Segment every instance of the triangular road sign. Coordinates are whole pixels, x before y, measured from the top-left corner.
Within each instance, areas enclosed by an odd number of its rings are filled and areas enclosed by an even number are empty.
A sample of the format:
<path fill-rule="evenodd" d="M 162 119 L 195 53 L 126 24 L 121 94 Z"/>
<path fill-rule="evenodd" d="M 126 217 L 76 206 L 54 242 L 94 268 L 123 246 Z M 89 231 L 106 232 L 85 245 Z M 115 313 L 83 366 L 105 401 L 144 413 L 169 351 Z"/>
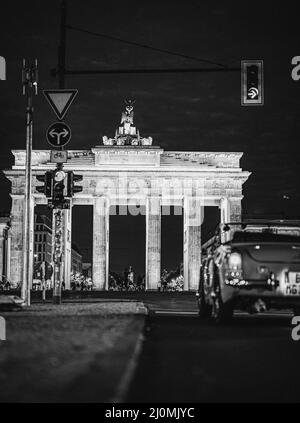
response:
<path fill-rule="evenodd" d="M 43 90 L 43 93 L 59 120 L 63 119 L 67 111 L 79 91 L 76 89 L 57 89 L 55 90 Z"/>

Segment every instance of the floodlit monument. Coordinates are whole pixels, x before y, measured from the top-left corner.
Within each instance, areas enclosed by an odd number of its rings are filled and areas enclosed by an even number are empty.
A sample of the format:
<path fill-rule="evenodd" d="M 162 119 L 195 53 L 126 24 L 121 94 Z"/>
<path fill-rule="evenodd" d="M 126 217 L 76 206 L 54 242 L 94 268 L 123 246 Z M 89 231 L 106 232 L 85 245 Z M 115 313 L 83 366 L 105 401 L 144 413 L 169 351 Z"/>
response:
<path fill-rule="evenodd" d="M 162 206 L 177 206 L 182 208 L 184 216 L 183 220 L 184 242 L 183 250 L 184 278 L 184 290 L 195 290 L 198 284 L 201 258 L 201 227 L 204 206 L 216 206 L 220 208 L 220 222 L 232 222 L 241 220 L 241 205 L 243 185 L 251 174 L 240 168 L 241 152 L 194 152 L 166 151 L 154 144 L 151 137 L 142 137 L 133 123 L 133 101 L 128 100 L 121 118 L 121 123 L 112 139 L 103 135 L 102 144 L 88 150 L 68 150 L 68 161 L 63 165 L 66 171 L 70 170 L 83 175 L 83 191 L 72 198 L 70 210 L 64 210 L 65 216 L 63 258 L 66 289 L 70 286 L 72 223 L 72 206 L 81 205 L 93 205 L 93 281 L 96 288 L 102 290 L 108 289 L 109 255 L 109 217 L 116 206 L 124 206 L 123 211 L 135 214 L 145 209 L 146 231 L 146 290 L 156 290 L 161 274 L 161 214 Z M 5 175 L 11 182 L 11 194 L 12 200 L 10 238 L 10 278 L 13 285 L 19 284 L 22 278 L 23 258 L 24 202 L 25 178 L 25 150 L 12 150 L 16 161 L 11 170 L 5 170 Z M 50 162 L 50 150 L 34 150 L 32 154 L 33 184 L 32 199 L 34 206 L 47 204 L 47 199 L 43 194 L 36 192 L 35 187 L 38 183 L 35 177 L 55 168 L 55 164 Z M 34 233 L 31 229 L 31 255 L 33 259 L 33 245 Z M 34 214 L 32 207 L 32 223 Z"/>

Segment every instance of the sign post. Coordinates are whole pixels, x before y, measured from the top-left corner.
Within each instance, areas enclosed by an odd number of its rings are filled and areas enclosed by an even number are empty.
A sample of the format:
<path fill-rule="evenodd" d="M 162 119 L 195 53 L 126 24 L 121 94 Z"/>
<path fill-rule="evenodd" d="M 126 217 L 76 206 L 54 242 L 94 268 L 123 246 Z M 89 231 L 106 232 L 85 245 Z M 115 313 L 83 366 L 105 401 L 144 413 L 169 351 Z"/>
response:
<path fill-rule="evenodd" d="M 62 170 L 63 163 L 67 162 L 67 151 L 64 150 L 64 146 L 71 140 L 71 130 L 69 126 L 62 121 L 78 92 L 76 89 L 63 89 L 63 84 L 60 83 L 61 89 L 53 90 L 44 90 L 43 94 L 56 115 L 59 121 L 49 126 L 46 132 L 46 138 L 48 142 L 55 150 L 51 152 L 51 163 L 57 163 L 57 168 L 53 175 L 53 194 L 52 203 L 54 208 L 52 224 L 53 232 L 53 239 L 52 246 L 54 269 L 53 292 L 53 304 L 61 304 L 61 291 L 63 275 L 62 268 L 62 255 L 64 244 L 63 232 L 65 229 L 65 216 L 63 209 L 69 207 L 69 201 L 64 199 L 64 186 L 66 174 Z"/>
<path fill-rule="evenodd" d="M 61 264 L 62 254 L 62 244 L 63 238 L 62 217 L 63 213 L 61 209 L 55 209 L 53 215 L 54 225 L 54 235 L 53 240 L 54 246 L 53 251 L 54 249 L 54 254 L 53 258 L 54 264 L 54 270 L 53 291 L 53 304 L 61 304 L 61 286 L 62 268 Z"/>

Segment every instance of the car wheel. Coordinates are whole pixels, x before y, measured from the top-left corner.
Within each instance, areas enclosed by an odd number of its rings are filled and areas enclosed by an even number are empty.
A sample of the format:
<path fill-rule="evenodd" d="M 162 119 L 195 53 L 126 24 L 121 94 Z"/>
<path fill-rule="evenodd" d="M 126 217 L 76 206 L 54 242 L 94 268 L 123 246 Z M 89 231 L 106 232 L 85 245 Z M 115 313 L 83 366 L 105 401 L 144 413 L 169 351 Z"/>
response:
<path fill-rule="evenodd" d="M 214 295 L 212 295 L 213 302 L 212 311 L 212 316 L 216 323 L 221 323 L 230 321 L 232 319 L 233 315 L 234 306 L 232 301 L 223 302 L 221 294 L 221 291 L 218 273 L 217 267 L 214 270 Z"/>
<path fill-rule="evenodd" d="M 203 283 L 201 281 L 199 289 L 198 303 L 199 317 L 203 318 L 207 318 L 211 316 L 212 312 L 212 307 L 206 301 L 204 291 Z"/>

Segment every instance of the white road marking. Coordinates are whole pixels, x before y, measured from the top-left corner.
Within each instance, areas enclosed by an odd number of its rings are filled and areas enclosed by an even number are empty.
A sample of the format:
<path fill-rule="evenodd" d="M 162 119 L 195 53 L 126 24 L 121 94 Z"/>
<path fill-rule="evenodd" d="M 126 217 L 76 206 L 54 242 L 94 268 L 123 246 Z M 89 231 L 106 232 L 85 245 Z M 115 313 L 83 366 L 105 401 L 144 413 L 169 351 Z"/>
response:
<path fill-rule="evenodd" d="M 250 314 L 246 312 L 236 312 L 235 311 L 234 316 L 241 317 L 249 316 L 254 317 L 288 317 L 288 316 L 292 317 L 294 313 L 290 312 L 268 312 L 267 310 L 267 312 L 255 314 Z"/>
<path fill-rule="evenodd" d="M 196 311 L 189 311 L 171 310 L 164 310 L 156 309 L 158 310 L 153 310 L 155 314 L 173 314 L 177 315 L 177 314 L 194 315 L 198 315 L 198 312 Z"/>
<path fill-rule="evenodd" d="M 139 357 L 141 353 L 144 340 L 144 335 L 139 333 L 133 353 L 128 363 L 125 371 L 121 378 L 121 379 L 117 387 L 116 392 L 113 398 L 108 402 L 113 403 L 124 403 L 127 394 L 137 366 Z"/>
<path fill-rule="evenodd" d="M 236 311 L 234 314 L 235 317 L 252 317 L 256 318 L 265 317 L 292 317 L 294 313 L 288 311 L 284 312 L 285 311 L 277 312 L 272 312 L 266 311 L 265 313 L 251 314 L 241 311 Z M 168 315 L 198 315 L 198 311 L 180 310 L 155 309 L 150 310 L 155 314 Z"/>

